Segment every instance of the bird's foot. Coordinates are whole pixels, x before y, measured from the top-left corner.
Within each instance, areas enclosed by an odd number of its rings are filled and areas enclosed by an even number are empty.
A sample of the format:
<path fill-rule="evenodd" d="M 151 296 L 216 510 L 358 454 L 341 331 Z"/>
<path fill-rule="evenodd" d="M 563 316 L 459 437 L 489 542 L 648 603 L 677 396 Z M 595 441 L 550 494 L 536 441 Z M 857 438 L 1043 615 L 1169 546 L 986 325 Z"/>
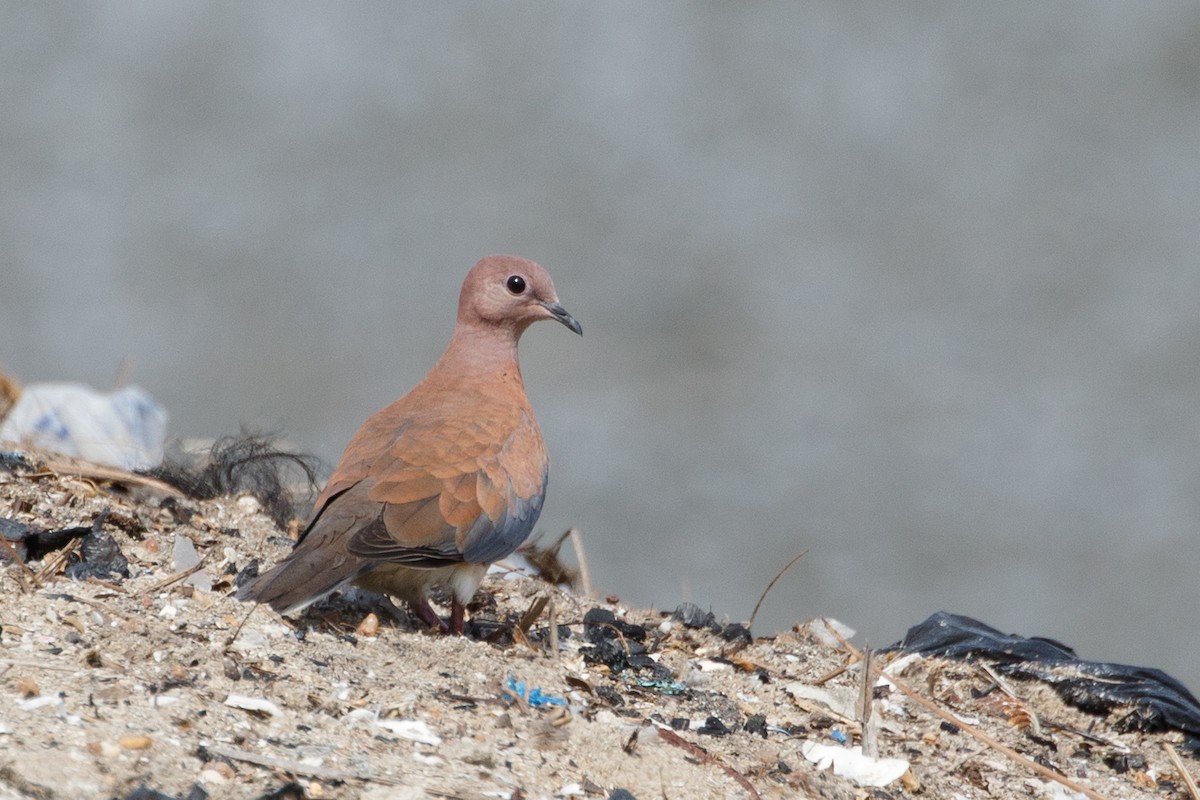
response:
<path fill-rule="evenodd" d="M 412 603 L 412 607 L 417 616 L 430 627 L 435 629 L 440 633 L 453 632 L 451 628 L 441 619 L 430 605 L 426 598 L 422 598 L 416 602 Z M 461 629 L 457 632 L 462 633 Z"/>

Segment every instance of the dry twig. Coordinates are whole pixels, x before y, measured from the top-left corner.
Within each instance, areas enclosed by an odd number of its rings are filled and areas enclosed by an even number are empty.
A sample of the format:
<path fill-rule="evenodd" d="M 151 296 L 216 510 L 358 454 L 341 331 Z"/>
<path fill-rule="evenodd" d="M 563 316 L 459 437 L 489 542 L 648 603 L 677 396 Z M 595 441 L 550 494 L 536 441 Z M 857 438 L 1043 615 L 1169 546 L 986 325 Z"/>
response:
<path fill-rule="evenodd" d="M 201 561 L 186 569 L 175 573 L 157 582 L 144 590 L 144 594 L 152 594 L 179 581 L 183 580 L 198 572 L 204 568 L 204 563 Z"/>
<path fill-rule="evenodd" d="M 69 475 L 92 481 L 107 481 L 142 487 L 164 495 L 179 498 L 185 497 L 184 493 L 169 484 L 155 478 L 104 465 L 96 464 L 81 460 L 66 460 L 59 458 L 51 458 L 43 462 L 41 471 L 28 477 L 55 477 L 63 475 Z"/>
<path fill-rule="evenodd" d="M 237 638 L 244 627 L 260 604 L 255 603 L 231 633 L 224 643 L 224 650 L 227 652 Z"/>
<path fill-rule="evenodd" d="M 548 632 L 548 643 L 551 655 L 556 661 L 560 660 L 560 654 L 559 650 L 560 644 L 559 639 L 557 617 L 557 610 L 552 593 L 549 597 L 547 613 L 549 627 Z"/>
<path fill-rule="evenodd" d="M 760 794 L 746 777 L 701 747 L 682 738 L 673 730 L 667 727 L 659 725 L 654 725 L 657 734 L 665 741 L 684 750 L 702 763 L 714 764 L 720 768 L 750 794 L 751 798 L 761 798 Z"/>
<path fill-rule="evenodd" d="M 860 724 L 862 729 L 861 740 L 862 754 L 874 758 L 878 756 L 878 750 L 876 732 L 876 726 L 872 724 L 873 692 L 872 656 L 874 652 L 868 647 L 863 648 L 863 670 L 861 686 L 861 699 Z"/>
<path fill-rule="evenodd" d="M 752 631 L 755 618 L 766 596 L 781 577 L 799 560 L 807 554 L 807 549 L 802 550 L 781 568 L 772 579 L 760 595 L 755 605 L 747 627 Z"/>
<path fill-rule="evenodd" d="M 528 633 L 531 627 L 541 615 L 549 600 L 548 595 L 540 595 L 533 602 L 528 609 L 517 622 L 515 630 L 519 631 L 526 644 L 529 644 L 528 637 Z"/>
<path fill-rule="evenodd" d="M 61 550 L 52 558 L 50 558 L 40 571 L 34 577 L 34 586 L 39 587 L 50 577 L 54 575 L 65 564 L 68 559 L 81 545 L 81 539 L 75 539 Z"/>
<path fill-rule="evenodd" d="M 302 761 L 261 754 L 218 745 L 208 746 L 207 751 L 213 755 L 282 771 L 289 774 L 317 778 L 328 782 L 352 779 L 391 785 L 402 785 L 403 781 L 398 779 L 369 773 L 363 770 L 353 771 L 339 770 L 313 765 L 304 764 Z"/>
<path fill-rule="evenodd" d="M 576 558 L 579 568 L 580 579 L 583 596 L 591 598 L 593 595 L 593 587 L 591 582 L 590 573 L 583 545 L 581 534 L 577 528 L 572 527 L 568 532 L 570 538 L 575 552 Z"/>
<path fill-rule="evenodd" d="M 1196 782 L 1187 770 L 1184 763 L 1173 746 L 1168 742 L 1164 742 L 1163 745 L 1174 766 L 1179 773 L 1188 790 L 1190 797 L 1194 800 L 1200 800 L 1200 790 Z"/>

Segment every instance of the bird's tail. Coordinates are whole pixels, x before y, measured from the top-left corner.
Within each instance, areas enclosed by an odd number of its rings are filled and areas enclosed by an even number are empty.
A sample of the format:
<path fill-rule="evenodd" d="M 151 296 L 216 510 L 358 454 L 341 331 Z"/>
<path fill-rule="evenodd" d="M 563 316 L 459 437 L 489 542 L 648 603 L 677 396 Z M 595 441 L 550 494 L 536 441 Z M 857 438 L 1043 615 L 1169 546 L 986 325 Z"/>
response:
<path fill-rule="evenodd" d="M 372 566 L 368 561 L 344 554 L 334 557 L 316 547 L 307 547 L 303 541 L 286 559 L 267 572 L 256 577 L 239 588 L 237 594 L 239 600 L 267 603 L 282 615 L 298 611 L 364 574 Z"/>

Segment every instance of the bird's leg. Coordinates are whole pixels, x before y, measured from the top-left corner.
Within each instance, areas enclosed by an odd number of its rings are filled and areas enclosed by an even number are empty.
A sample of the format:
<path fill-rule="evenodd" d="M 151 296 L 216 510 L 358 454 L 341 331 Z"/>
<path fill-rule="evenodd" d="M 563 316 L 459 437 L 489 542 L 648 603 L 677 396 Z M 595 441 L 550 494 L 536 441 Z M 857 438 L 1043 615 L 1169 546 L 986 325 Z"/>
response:
<path fill-rule="evenodd" d="M 440 618 L 430 605 L 427 598 L 422 597 L 411 603 L 413 609 L 419 618 L 429 626 L 435 628 L 442 633 L 446 633 L 449 629 L 445 622 Z"/>
<path fill-rule="evenodd" d="M 462 603 L 460 603 L 457 597 L 453 597 L 451 604 L 451 611 L 449 627 L 449 632 L 453 634 L 462 635 L 464 632 L 464 617 L 465 609 Z"/>

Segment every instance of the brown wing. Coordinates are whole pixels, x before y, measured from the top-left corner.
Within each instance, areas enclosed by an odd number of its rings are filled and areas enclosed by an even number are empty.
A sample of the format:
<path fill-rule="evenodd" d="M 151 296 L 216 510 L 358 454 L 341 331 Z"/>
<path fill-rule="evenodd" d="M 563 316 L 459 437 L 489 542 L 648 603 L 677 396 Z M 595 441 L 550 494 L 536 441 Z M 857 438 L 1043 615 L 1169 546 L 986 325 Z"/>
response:
<path fill-rule="evenodd" d="M 379 523 L 358 528 L 348 539 L 347 552 L 360 557 L 418 567 L 432 567 L 462 561 L 481 563 L 505 556 L 526 539 L 542 506 L 547 467 L 541 434 L 531 414 L 521 407 L 500 408 L 477 402 L 473 406 L 485 412 L 469 417 L 460 415 L 438 419 L 435 424 L 409 418 L 400 436 L 371 462 L 363 458 L 363 476 L 353 487 L 365 489 L 367 499 L 380 507 Z M 337 495 L 329 499 L 337 506 Z"/>
<path fill-rule="evenodd" d="M 488 413 L 442 415 L 436 420 L 400 413 L 407 404 L 397 403 L 370 418 L 353 438 L 316 505 L 314 515 L 294 550 L 283 562 L 239 591 L 239 597 L 268 602 L 283 613 L 301 608 L 386 561 L 416 568 L 431 568 L 459 562 L 488 563 L 509 554 L 527 538 L 541 510 L 548 467 L 540 430 L 525 407 L 498 407 L 474 398 L 474 404 Z"/>

